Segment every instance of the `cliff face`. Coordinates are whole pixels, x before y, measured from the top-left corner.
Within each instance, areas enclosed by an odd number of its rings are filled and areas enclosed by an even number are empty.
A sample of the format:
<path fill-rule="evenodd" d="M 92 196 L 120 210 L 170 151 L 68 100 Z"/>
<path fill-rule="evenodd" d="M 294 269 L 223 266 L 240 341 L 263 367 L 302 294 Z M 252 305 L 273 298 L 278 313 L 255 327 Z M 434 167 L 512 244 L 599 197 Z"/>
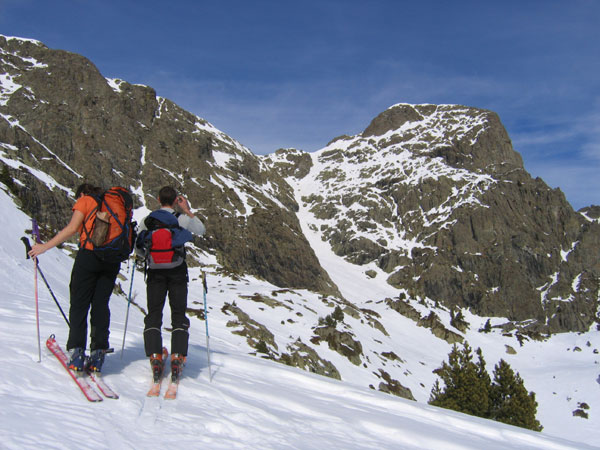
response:
<path fill-rule="evenodd" d="M 290 187 L 246 148 L 202 119 L 187 112 L 168 100 L 157 96 L 153 89 L 103 77 L 92 63 L 84 57 L 63 51 L 49 49 L 39 42 L 0 37 L 2 88 L 0 99 L 0 148 L 2 160 L 25 209 L 45 224 L 58 228 L 64 226 L 69 218 L 73 189 L 84 180 L 101 186 L 122 185 L 136 193 L 136 207 L 157 208 L 155 198 L 160 187 L 169 183 L 186 194 L 207 225 L 208 237 L 197 244 L 206 251 L 214 253 L 226 269 L 256 275 L 281 286 L 305 288 L 328 293 L 337 292 L 302 234 L 294 212 L 297 208 Z"/>
<path fill-rule="evenodd" d="M 506 317 L 533 332 L 584 331 L 596 320 L 599 267 L 598 257 L 599 225 L 592 212 L 587 216 L 573 211 L 559 190 L 552 190 L 540 179 L 533 179 L 524 169 L 520 155 L 513 150 L 510 140 L 497 115 L 492 112 L 454 105 L 413 105 L 399 104 L 382 113 L 359 135 L 338 138 L 312 156 L 310 171 L 290 172 L 305 156 L 294 150 L 281 151 L 265 158 L 297 185 L 312 228 L 331 245 L 336 254 L 368 270 L 375 267 L 384 271 L 388 282 L 414 299 L 429 300 L 450 308 L 468 308 L 479 315 Z"/>
<path fill-rule="evenodd" d="M 0 154 L 4 178 L 25 209 L 43 223 L 58 229 L 65 225 L 70 215 L 73 189 L 84 180 L 101 186 L 124 185 L 136 195 L 136 208 L 154 209 L 157 190 L 167 183 L 184 192 L 207 225 L 208 237 L 195 243 L 202 251 L 214 254 L 225 271 L 258 276 L 280 287 L 301 288 L 339 296 L 339 291 L 320 264 L 303 231 L 303 225 L 341 257 L 397 288 L 402 297 L 449 308 L 468 308 L 479 315 L 504 317 L 533 332 L 583 331 L 597 319 L 600 229 L 595 208 L 575 213 L 559 190 L 553 190 L 527 173 L 496 113 L 455 105 L 395 105 L 375 118 L 362 134 L 337 138 L 313 155 L 291 148 L 260 158 L 206 121 L 157 96 L 152 88 L 104 78 L 90 61 L 80 55 L 49 49 L 39 42 L 0 37 Z"/>

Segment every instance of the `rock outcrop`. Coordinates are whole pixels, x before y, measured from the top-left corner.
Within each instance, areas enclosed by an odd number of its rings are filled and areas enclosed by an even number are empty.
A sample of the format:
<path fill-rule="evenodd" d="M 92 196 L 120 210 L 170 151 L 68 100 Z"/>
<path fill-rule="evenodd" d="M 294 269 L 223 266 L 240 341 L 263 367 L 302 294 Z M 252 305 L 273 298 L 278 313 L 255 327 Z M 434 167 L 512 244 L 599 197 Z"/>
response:
<path fill-rule="evenodd" d="M 187 195 L 193 207 L 207 225 L 207 238 L 196 242 L 204 250 L 215 254 L 222 265 L 230 271 L 252 274 L 283 287 L 304 288 L 325 293 L 337 293 L 337 289 L 321 267 L 313 251 L 301 232 L 295 212 L 298 208 L 291 189 L 280 176 L 246 148 L 202 119 L 182 109 L 170 101 L 157 96 L 152 88 L 104 78 L 88 59 L 65 51 L 49 49 L 37 41 L 0 37 L 0 71 L 3 75 L 0 97 L 0 153 L 8 178 L 15 180 L 15 191 L 25 209 L 42 223 L 57 229 L 65 225 L 70 215 L 73 189 L 84 180 L 100 186 L 124 185 L 136 193 L 136 207 L 157 208 L 155 198 L 160 187 L 169 184 Z"/>
<path fill-rule="evenodd" d="M 529 332 L 585 331 L 596 321 L 598 282 L 600 271 L 598 256 L 600 233 L 597 207 L 575 213 L 559 189 L 551 189 L 540 179 L 534 179 L 525 171 L 520 155 L 513 150 L 510 140 L 497 115 L 489 111 L 454 105 L 413 105 L 399 104 L 380 114 L 360 135 L 340 137 L 312 156 L 312 168 L 308 174 L 291 172 L 285 164 L 303 160 L 297 149 L 269 157 L 269 162 L 296 183 L 302 194 L 302 205 L 312 216 L 310 227 L 329 243 L 336 254 L 355 264 L 366 265 L 374 263 L 388 275 L 388 282 L 414 299 L 429 299 L 448 308 L 467 308 L 480 315 L 506 317 L 515 322 L 526 322 Z"/>

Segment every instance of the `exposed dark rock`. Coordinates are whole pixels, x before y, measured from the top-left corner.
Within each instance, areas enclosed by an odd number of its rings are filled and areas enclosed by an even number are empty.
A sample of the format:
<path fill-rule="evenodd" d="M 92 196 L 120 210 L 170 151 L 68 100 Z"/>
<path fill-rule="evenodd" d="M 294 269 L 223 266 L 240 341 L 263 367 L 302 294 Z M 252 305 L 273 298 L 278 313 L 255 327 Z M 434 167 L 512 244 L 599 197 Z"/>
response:
<path fill-rule="evenodd" d="M 223 312 L 227 313 L 231 313 L 236 316 L 236 320 L 229 321 L 226 325 L 228 327 L 237 328 L 231 333 L 246 337 L 247 342 L 251 347 L 256 348 L 262 343 L 263 348 L 266 344 L 267 349 L 277 352 L 278 348 L 273 335 L 265 326 L 256 321 L 234 304 L 226 303 L 222 309 Z"/>
<path fill-rule="evenodd" d="M 390 352 L 383 352 L 382 351 L 381 356 L 390 360 L 395 361 L 404 362 L 401 358 L 392 351 Z"/>
<path fill-rule="evenodd" d="M 291 307 L 275 299 L 256 293 L 250 296 L 246 295 L 240 295 L 239 298 L 242 299 L 246 299 L 251 300 L 258 303 L 262 303 L 272 308 L 282 307 L 288 310 L 292 310 Z"/>
<path fill-rule="evenodd" d="M 434 336 L 444 340 L 451 344 L 459 343 L 463 342 L 464 338 L 460 335 L 449 330 L 442 324 L 438 316 L 432 311 L 428 316 L 423 318 L 418 321 L 418 325 L 426 328 L 430 328 Z"/>
<path fill-rule="evenodd" d="M 329 361 L 322 359 L 314 349 L 303 343 L 300 339 L 286 347 L 289 353 L 283 353 L 278 361 L 285 363 L 287 365 L 300 368 L 314 373 L 336 379 L 341 380 L 341 377 L 338 371 L 333 364 Z"/>
<path fill-rule="evenodd" d="M 385 301 L 388 306 L 393 310 L 410 319 L 417 323 L 421 318 L 420 313 L 406 301 L 401 299 L 393 300 L 388 298 Z"/>
<path fill-rule="evenodd" d="M 319 342 L 323 341 L 327 342 L 330 349 L 337 352 L 348 359 L 353 364 L 358 366 L 361 362 L 362 350 L 362 345 L 359 341 L 355 340 L 350 332 L 337 330 L 335 327 L 327 326 L 322 326 L 314 329 L 315 336 L 310 340 L 314 344 L 319 344 Z"/>
<path fill-rule="evenodd" d="M 276 168 L 279 173 L 284 177 L 288 177 L 292 176 L 299 179 L 304 178 L 309 172 L 313 164 L 310 156 L 308 153 L 292 149 L 280 149 L 270 155 L 266 155 L 262 157 L 271 165 Z"/>
<path fill-rule="evenodd" d="M 395 395 L 404 398 L 415 401 L 415 399 L 411 392 L 409 388 L 404 387 L 400 382 L 392 378 L 388 373 L 381 369 L 379 369 L 379 374 L 375 374 L 381 377 L 384 381 L 380 383 L 378 389 L 379 391 Z"/>
<path fill-rule="evenodd" d="M 422 120 L 424 118 L 410 105 L 397 105 L 379 114 L 364 131 L 362 134 L 365 137 L 384 135 L 386 132 L 398 129 L 407 122 L 414 122 Z"/>

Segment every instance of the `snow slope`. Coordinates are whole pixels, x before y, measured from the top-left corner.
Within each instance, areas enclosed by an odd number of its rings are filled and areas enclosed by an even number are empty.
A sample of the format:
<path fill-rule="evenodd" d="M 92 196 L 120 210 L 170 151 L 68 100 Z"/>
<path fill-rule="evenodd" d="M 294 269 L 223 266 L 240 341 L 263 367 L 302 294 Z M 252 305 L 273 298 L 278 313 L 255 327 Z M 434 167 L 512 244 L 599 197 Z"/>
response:
<path fill-rule="evenodd" d="M 374 448 L 472 449 L 519 448 L 576 449 L 594 448 L 589 445 L 488 421 L 376 392 L 349 381 L 337 381 L 248 355 L 249 348 L 242 337 L 231 334 L 225 325 L 229 317 L 219 312 L 222 305 L 261 290 L 270 291 L 275 287 L 249 277 L 237 281 L 215 274 L 213 261 L 206 257 L 209 287 L 212 381 L 208 375 L 204 324 L 196 318 L 192 320 L 190 355 L 177 401 L 145 398 L 150 376 L 142 341 L 143 315 L 136 306 L 131 305 L 124 353 L 121 348 L 127 305 L 125 295 L 113 295 L 111 302 L 112 320 L 112 343 L 117 352 L 108 356 L 105 365 L 105 380 L 121 394 L 120 400 L 106 400 L 97 404 L 88 403 L 60 365 L 44 348 L 44 338 L 54 333 L 63 347 L 67 336 L 67 327 L 43 283 L 39 279 L 39 305 L 42 342 L 41 363 L 38 358 L 33 287 L 33 262 L 26 259 L 20 238 L 30 226 L 30 219 L 16 208 L 4 190 L 0 190 L 0 229 L 4 230 L 0 244 L 0 282 L 3 287 L 0 297 L 0 398 L 0 447 L 8 449 L 50 448 L 140 449 L 174 445 L 190 448 L 300 448 Z M 68 308 L 68 281 L 72 260 L 65 250 L 54 249 L 40 257 L 40 266 L 64 309 Z M 198 269 L 193 269 L 191 275 L 190 306 L 202 301 Z M 145 300 L 143 278 L 138 274 L 133 281 L 134 300 L 142 306 Z M 123 264 L 121 286 L 128 292 L 130 272 Z M 569 374 L 575 379 L 578 371 Z"/>
<path fill-rule="evenodd" d="M 596 410 L 600 397 L 600 335 L 594 326 L 587 333 L 568 333 L 556 335 L 542 342 L 527 339 L 521 342 L 513 335 L 496 330 L 489 334 L 478 332 L 489 318 L 472 315 L 468 310 L 461 310 L 471 328 L 462 334 L 472 347 L 482 349 L 490 375 L 501 358 L 507 361 L 515 371 L 520 373 L 528 390 L 534 391 L 539 405 L 537 417 L 544 427 L 545 432 L 595 444 L 600 439 Z M 437 378 L 432 372 L 445 359 L 452 347 L 444 341 L 433 337 L 429 331 L 419 327 L 409 320 L 389 309 L 381 299 L 398 297 L 402 292 L 381 281 L 389 276 L 375 262 L 361 266 L 352 264 L 335 255 L 329 243 L 324 240 L 322 230 L 328 221 L 316 218 L 311 209 L 312 205 L 304 199 L 317 195 L 328 195 L 318 177 L 339 165 L 347 181 L 328 194 L 334 195 L 344 189 L 352 190 L 352 186 L 362 183 L 352 178 L 352 169 L 327 160 L 328 147 L 310 154 L 313 164 L 309 174 L 300 180 L 293 177 L 286 179 L 294 188 L 299 208 L 298 215 L 304 234 L 319 257 L 320 263 L 340 289 L 343 296 L 361 309 L 365 308 L 378 313 L 382 324 L 391 337 L 358 335 L 366 355 L 374 360 L 370 350 L 380 354 L 391 347 L 406 363 L 400 372 L 386 366 L 391 375 L 411 390 L 417 400 L 426 404 L 433 384 Z M 449 312 L 432 304 L 421 305 L 411 301 L 412 306 L 420 310 L 422 318 L 434 310 L 446 327 L 451 329 Z M 572 414 L 582 406 L 590 406 L 588 419 L 583 419 Z M 346 208 L 336 203 L 340 217 L 349 217 L 356 205 Z M 408 255 L 415 242 L 399 242 L 399 249 L 404 249 Z M 342 372 L 343 377 L 364 385 L 364 379 L 352 378 L 352 374 Z M 491 325 L 501 325 L 507 321 L 502 318 L 490 318 Z M 371 271 L 375 276 L 367 276 L 366 271 Z"/>

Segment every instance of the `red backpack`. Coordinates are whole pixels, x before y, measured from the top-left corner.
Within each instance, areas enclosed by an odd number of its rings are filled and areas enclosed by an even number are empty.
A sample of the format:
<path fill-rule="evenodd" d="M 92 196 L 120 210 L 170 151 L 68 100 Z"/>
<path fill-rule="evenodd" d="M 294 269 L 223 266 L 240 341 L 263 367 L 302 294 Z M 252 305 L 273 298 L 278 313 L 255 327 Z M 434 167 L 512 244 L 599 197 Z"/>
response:
<path fill-rule="evenodd" d="M 136 245 L 145 258 L 146 269 L 169 269 L 174 268 L 182 264 L 185 260 L 185 243 L 193 239 L 191 232 L 181 227 L 176 216 L 170 212 L 161 209 L 153 212 L 144 220 L 145 229 L 140 232 L 137 240 Z"/>

